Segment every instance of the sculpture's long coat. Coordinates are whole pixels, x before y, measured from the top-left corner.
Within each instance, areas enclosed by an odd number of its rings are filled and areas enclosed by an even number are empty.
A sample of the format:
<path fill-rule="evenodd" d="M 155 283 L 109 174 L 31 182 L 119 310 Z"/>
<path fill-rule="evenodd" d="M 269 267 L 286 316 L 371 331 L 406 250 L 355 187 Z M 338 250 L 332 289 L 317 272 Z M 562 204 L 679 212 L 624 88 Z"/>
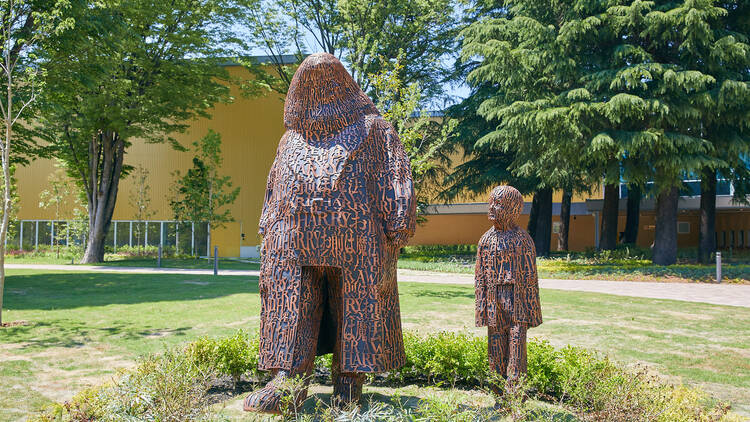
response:
<path fill-rule="evenodd" d="M 524 324 L 528 327 L 535 327 L 542 323 L 541 309 L 539 299 L 538 279 L 536 265 L 536 255 L 533 241 L 527 232 L 517 227 L 503 232 L 494 227 L 488 230 L 481 238 L 478 245 L 475 278 L 476 312 L 476 325 L 508 328 L 512 324 Z M 505 318 L 505 313 L 499 306 L 498 293 L 513 295 L 504 301 L 512 304 L 511 318 Z"/>
<path fill-rule="evenodd" d="M 415 229 L 415 204 L 409 160 L 394 128 L 380 116 L 372 103 L 333 56 L 317 55 L 305 61 L 294 76 L 285 105 L 285 125 L 287 130 L 279 144 L 276 158 L 269 173 L 266 199 L 260 222 L 260 233 L 264 236 L 260 283 L 262 301 L 261 322 L 260 369 L 289 369 L 292 362 L 295 335 L 306 335 L 296 332 L 300 295 L 301 270 L 303 266 L 328 266 L 341 268 L 342 323 L 337 334 L 341 336 L 341 363 L 343 372 L 380 372 L 396 368 L 404 364 L 404 357 L 396 276 L 396 265 L 398 250 Z M 318 352 L 331 352 L 334 342 L 321 331 Z M 317 66 L 318 58 L 330 61 Z"/>

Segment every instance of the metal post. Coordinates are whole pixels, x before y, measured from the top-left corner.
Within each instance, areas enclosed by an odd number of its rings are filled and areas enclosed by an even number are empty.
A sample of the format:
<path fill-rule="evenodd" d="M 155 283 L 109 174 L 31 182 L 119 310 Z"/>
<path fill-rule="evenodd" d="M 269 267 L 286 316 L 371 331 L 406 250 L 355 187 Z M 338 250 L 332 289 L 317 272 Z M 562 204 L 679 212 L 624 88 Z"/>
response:
<path fill-rule="evenodd" d="M 129 224 L 129 239 L 128 246 L 132 248 L 133 244 L 132 242 L 133 228 L 133 221 L 131 220 Z"/>
<path fill-rule="evenodd" d="M 117 244 L 117 221 L 114 221 L 113 240 L 113 251 L 116 252 Z"/>
<path fill-rule="evenodd" d="M 177 221 L 175 224 L 175 254 L 178 255 L 179 255 L 179 224 Z"/>
<path fill-rule="evenodd" d="M 195 231 L 194 222 L 191 222 L 191 255 L 194 256 L 195 256 Z"/>
<path fill-rule="evenodd" d="M 163 249 L 162 245 L 159 245 L 158 250 L 157 268 L 161 268 L 162 253 L 162 249 Z"/>
<path fill-rule="evenodd" d="M 721 252 L 717 250 L 716 255 L 716 277 L 717 283 L 721 283 L 722 277 L 722 267 Z"/>
<path fill-rule="evenodd" d="M 144 236 L 144 247 L 147 247 L 148 245 L 148 221 L 145 222 Z"/>
<path fill-rule="evenodd" d="M 214 275 L 218 275 L 218 246 L 215 246 L 214 249 Z"/>
<path fill-rule="evenodd" d="M 54 220 L 51 221 L 50 235 L 51 243 L 51 247 L 53 247 L 54 249 L 55 243 L 55 229 Z"/>
<path fill-rule="evenodd" d="M 22 251 L 23 249 L 23 220 L 21 220 L 20 223 L 20 227 L 19 246 L 19 250 Z"/>
<path fill-rule="evenodd" d="M 161 221 L 160 224 L 160 238 L 159 245 L 162 246 L 164 245 L 164 221 Z"/>
<path fill-rule="evenodd" d="M 206 241 L 207 255 L 211 256 L 210 255 L 210 246 L 211 234 L 211 230 L 210 225 L 207 225 L 207 236 Z"/>
<path fill-rule="evenodd" d="M 39 250 L 38 249 L 38 244 L 39 226 L 39 220 L 36 220 L 35 223 L 35 251 Z"/>
<path fill-rule="evenodd" d="M 66 224 L 66 247 L 69 247 L 70 245 L 70 231 L 69 229 L 70 221 L 67 221 Z"/>

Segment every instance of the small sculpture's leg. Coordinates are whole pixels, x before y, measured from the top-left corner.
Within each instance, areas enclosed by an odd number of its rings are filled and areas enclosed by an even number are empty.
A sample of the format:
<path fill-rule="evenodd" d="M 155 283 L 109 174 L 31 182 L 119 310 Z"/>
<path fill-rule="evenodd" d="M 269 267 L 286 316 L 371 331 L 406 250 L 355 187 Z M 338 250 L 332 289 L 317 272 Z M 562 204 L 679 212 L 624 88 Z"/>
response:
<path fill-rule="evenodd" d="M 277 414 L 281 414 L 282 408 L 285 404 L 297 408 L 304 402 L 307 396 L 307 390 L 314 365 L 314 361 L 323 309 L 323 295 L 321 289 L 321 271 L 314 267 L 303 267 L 302 271 L 298 321 L 295 335 L 293 356 L 291 368 L 281 368 L 275 371 L 273 379 L 263 388 L 249 395 L 244 402 L 243 410 Z M 302 380 L 290 380 L 297 376 L 301 376 Z"/>
<path fill-rule="evenodd" d="M 343 275 L 341 270 L 332 268 L 329 272 L 328 277 L 328 286 L 329 300 L 336 324 L 336 337 L 332 362 L 332 379 L 334 387 L 332 399 L 332 404 L 338 406 L 344 407 L 350 404 L 359 402 L 366 377 L 365 373 L 342 372 L 342 358 L 341 353 L 342 349 L 340 328 L 342 324 L 342 297 L 341 292 L 343 280 Z"/>
<path fill-rule="evenodd" d="M 509 356 L 509 341 L 510 333 L 508 328 L 497 327 L 493 326 L 488 326 L 488 345 L 490 369 L 497 378 L 491 383 L 491 387 L 494 393 L 498 395 L 502 395 L 502 390 L 498 384 L 501 378 L 506 379 L 507 375 Z"/>
<path fill-rule="evenodd" d="M 514 381 L 527 372 L 527 349 L 526 345 L 527 333 L 527 326 L 524 324 L 513 324 L 510 329 L 509 348 L 509 354 L 507 374 L 509 381 Z"/>

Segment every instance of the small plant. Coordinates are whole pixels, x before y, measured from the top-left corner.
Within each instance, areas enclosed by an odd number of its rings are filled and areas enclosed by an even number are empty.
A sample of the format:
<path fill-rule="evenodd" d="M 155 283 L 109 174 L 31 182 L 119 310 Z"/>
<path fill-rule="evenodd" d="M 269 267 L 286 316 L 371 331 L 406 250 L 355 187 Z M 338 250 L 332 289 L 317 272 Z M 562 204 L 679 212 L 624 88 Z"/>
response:
<path fill-rule="evenodd" d="M 249 372 L 257 375 L 259 341 L 257 336 L 251 337 L 241 329 L 234 336 L 218 339 L 202 338 L 187 347 L 187 353 L 197 365 L 213 369 L 221 374 L 230 376 L 235 390 L 241 376 Z"/>

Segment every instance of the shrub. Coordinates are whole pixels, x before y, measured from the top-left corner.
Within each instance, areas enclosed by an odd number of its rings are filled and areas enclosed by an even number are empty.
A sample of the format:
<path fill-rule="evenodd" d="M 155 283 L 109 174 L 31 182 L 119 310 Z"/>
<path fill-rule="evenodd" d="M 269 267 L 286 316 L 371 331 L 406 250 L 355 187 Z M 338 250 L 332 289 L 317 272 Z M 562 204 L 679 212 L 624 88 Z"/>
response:
<path fill-rule="evenodd" d="M 431 335 L 421 336 L 411 333 L 405 333 L 404 338 L 406 354 L 406 363 L 401 369 L 389 374 L 389 378 L 400 383 L 411 382 L 425 382 L 431 384 L 449 383 L 452 387 L 458 384 L 465 385 L 478 385 L 485 379 L 488 368 L 487 357 L 487 343 L 486 339 L 459 333 L 442 332 Z"/>
<path fill-rule="evenodd" d="M 251 337 L 240 329 L 234 336 L 218 339 L 202 338 L 188 345 L 187 353 L 196 365 L 207 367 L 221 374 L 231 376 L 235 388 L 241 376 L 249 372 L 257 376 L 259 341 L 257 336 Z"/>

